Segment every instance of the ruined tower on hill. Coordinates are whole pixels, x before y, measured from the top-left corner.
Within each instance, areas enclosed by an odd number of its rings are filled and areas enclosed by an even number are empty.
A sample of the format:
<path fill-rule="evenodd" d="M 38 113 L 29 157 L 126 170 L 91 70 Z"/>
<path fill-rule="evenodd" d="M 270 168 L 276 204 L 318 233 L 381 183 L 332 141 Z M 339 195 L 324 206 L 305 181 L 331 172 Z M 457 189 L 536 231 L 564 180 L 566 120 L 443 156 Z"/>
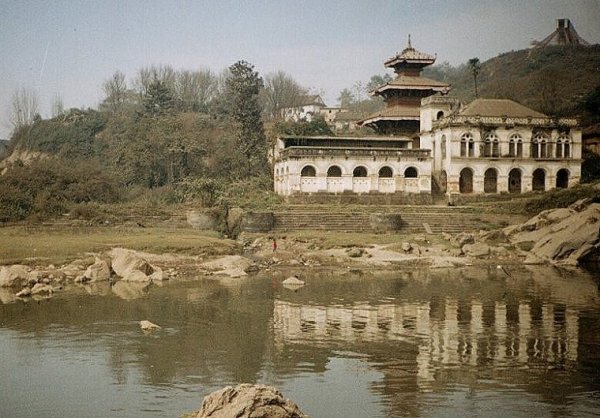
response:
<path fill-rule="evenodd" d="M 548 46 L 588 46 L 591 44 L 579 36 L 570 20 L 565 18 L 557 19 L 557 29 L 541 41 L 532 41 L 532 48 L 542 48 Z"/>

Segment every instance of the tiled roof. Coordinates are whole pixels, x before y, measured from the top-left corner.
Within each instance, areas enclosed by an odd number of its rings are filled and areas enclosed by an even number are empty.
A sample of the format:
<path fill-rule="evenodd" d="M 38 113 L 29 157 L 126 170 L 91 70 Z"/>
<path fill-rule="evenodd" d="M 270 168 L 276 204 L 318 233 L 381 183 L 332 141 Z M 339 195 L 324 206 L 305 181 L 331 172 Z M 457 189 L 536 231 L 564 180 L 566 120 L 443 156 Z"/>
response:
<path fill-rule="evenodd" d="M 420 120 L 420 108 L 408 108 L 397 106 L 387 108 L 374 114 L 370 115 L 365 119 L 359 122 L 362 124 L 375 122 L 379 120 Z"/>
<path fill-rule="evenodd" d="M 412 76 L 400 75 L 390 82 L 374 90 L 371 94 L 376 94 L 382 91 L 392 89 L 407 89 L 430 90 L 440 91 L 446 94 L 450 89 L 450 85 L 439 81 L 420 76 Z"/>
<path fill-rule="evenodd" d="M 505 116 L 510 117 L 533 117 L 538 118 L 547 116 L 543 114 L 518 103 L 508 99 L 476 99 L 459 111 L 459 115 L 468 116 L 497 117 Z"/>
<path fill-rule="evenodd" d="M 358 121 L 362 119 L 366 116 L 364 113 L 348 111 L 349 112 L 339 112 L 335 115 L 334 120 L 334 121 L 339 122 L 345 122 Z"/>

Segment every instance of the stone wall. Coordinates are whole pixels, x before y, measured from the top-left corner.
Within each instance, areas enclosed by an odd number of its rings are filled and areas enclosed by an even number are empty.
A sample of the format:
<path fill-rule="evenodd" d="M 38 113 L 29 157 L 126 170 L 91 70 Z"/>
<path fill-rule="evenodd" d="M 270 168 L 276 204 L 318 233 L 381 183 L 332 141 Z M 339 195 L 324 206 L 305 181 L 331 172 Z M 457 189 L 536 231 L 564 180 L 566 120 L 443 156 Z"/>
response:
<path fill-rule="evenodd" d="M 325 204 L 329 205 L 344 204 L 377 205 L 431 205 L 433 201 L 431 193 L 396 193 L 392 194 L 374 193 L 364 194 L 360 195 L 352 193 L 344 193 L 335 195 L 326 193 L 316 193 L 314 194 L 298 194 L 287 197 L 287 202 L 291 204 Z"/>
<path fill-rule="evenodd" d="M 272 230 L 275 224 L 275 218 L 273 212 L 245 212 L 242 219 L 241 230 L 247 232 L 268 232 Z"/>

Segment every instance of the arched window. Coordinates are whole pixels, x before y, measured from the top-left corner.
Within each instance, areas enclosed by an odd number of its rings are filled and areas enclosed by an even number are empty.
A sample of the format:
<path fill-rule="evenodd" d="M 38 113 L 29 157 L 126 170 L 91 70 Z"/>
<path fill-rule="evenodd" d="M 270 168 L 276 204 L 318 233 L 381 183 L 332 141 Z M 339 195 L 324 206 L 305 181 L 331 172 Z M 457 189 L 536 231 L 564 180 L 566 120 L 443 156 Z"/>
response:
<path fill-rule="evenodd" d="M 531 143 L 531 158 L 548 158 L 548 146 L 547 139 L 542 133 L 538 133 L 533 136 Z"/>
<path fill-rule="evenodd" d="M 484 157 L 499 157 L 499 140 L 497 135 L 493 131 L 485 134 L 484 141 Z"/>
<path fill-rule="evenodd" d="M 367 177 L 367 170 L 366 168 L 362 166 L 357 166 L 353 171 L 353 177 Z"/>
<path fill-rule="evenodd" d="M 446 145 L 447 147 L 446 140 L 446 136 L 444 135 L 442 135 L 441 142 L 441 158 L 444 159 L 446 158 Z"/>
<path fill-rule="evenodd" d="M 436 116 L 436 120 L 438 120 L 444 117 L 444 113 L 443 111 L 439 111 Z"/>
<path fill-rule="evenodd" d="M 570 156 L 570 141 L 568 136 L 566 135 L 562 135 L 557 139 L 556 146 L 556 158 L 569 158 Z"/>
<path fill-rule="evenodd" d="M 512 157 L 522 157 L 522 137 L 518 134 L 514 134 L 510 136 L 509 141 L 509 156 Z"/>
<path fill-rule="evenodd" d="M 316 175 L 316 171 L 314 167 L 310 165 L 306 165 L 308 166 L 303 167 L 301 171 L 301 177 L 315 177 Z"/>
<path fill-rule="evenodd" d="M 342 173 L 340 167 L 334 165 L 329 168 L 327 172 L 327 177 L 341 177 Z"/>
<path fill-rule="evenodd" d="M 418 177 L 418 173 L 416 168 L 412 167 L 408 167 L 405 171 L 404 174 L 405 178 L 416 178 Z"/>
<path fill-rule="evenodd" d="M 474 139 L 472 134 L 470 133 L 466 133 L 461 136 L 461 142 L 460 155 L 464 157 L 468 156 L 470 157 L 474 155 Z"/>
<path fill-rule="evenodd" d="M 387 166 L 383 166 L 379 171 L 378 175 L 382 178 L 389 178 L 393 177 L 393 172 L 391 168 Z"/>

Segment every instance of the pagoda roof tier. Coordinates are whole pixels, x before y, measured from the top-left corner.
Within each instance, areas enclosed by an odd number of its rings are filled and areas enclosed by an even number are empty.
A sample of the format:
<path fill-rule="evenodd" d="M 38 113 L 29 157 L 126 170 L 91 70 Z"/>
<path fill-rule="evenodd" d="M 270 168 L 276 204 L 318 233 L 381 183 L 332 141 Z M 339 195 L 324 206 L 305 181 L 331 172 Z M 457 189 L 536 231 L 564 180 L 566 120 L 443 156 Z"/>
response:
<path fill-rule="evenodd" d="M 411 66 L 424 67 L 433 64 L 437 58 L 435 56 L 421 52 L 417 50 L 412 47 L 409 40 L 409 46 L 400 53 L 395 56 L 390 58 L 384 62 L 385 67 L 391 68 L 395 68 L 408 65 Z"/>
<path fill-rule="evenodd" d="M 449 84 L 441 82 L 421 76 L 414 76 L 400 75 L 392 81 L 384 85 L 377 88 L 370 93 L 372 95 L 378 95 L 385 91 L 392 90 L 428 90 L 445 94 L 449 92 L 451 88 Z"/>
<path fill-rule="evenodd" d="M 371 115 L 367 118 L 358 123 L 362 125 L 374 123 L 384 120 L 387 121 L 406 121 L 404 120 L 419 121 L 420 119 L 420 110 L 418 107 L 414 108 L 395 106 L 386 108 L 376 113 Z"/>

